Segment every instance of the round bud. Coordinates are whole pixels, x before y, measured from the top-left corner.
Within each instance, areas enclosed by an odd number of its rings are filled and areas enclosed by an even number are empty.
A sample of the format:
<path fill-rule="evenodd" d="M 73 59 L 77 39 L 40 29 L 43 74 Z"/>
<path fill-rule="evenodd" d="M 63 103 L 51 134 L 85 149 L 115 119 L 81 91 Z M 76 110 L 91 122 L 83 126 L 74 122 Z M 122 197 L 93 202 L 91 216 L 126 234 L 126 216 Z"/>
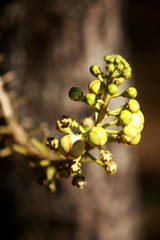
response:
<path fill-rule="evenodd" d="M 130 78 L 131 76 L 131 68 L 126 68 L 128 69 L 124 69 L 122 72 L 122 76 L 126 79 Z"/>
<path fill-rule="evenodd" d="M 66 135 L 60 139 L 58 147 L 58 151 L 66 158 L 71 159 L 76 159 L 82 155 L 84 151 L 85 147 L 85 145 L 84 143 L 79 136 L 71 134 L 70 135 Z"/>
<path fill-rule="evenodd" d="M 139 102 L 134 99 L 132 99 L 128 101 L 130 102 L 127 103 L 127 108 L 130 112 L 135 113 L 137 113 L 139 111 L 140 107 L 139 103 L 137 103 Z"/>
<path fill-rule="evenodd" d="M 78 101 L 81 96 L 82 96 L 83 92 L 82 92 L 81 88 L 77 87 L 72 87 L 69 92 L 69 94 L 68 94 L 70 99 L 76 101 Z"/>
<path fill-rule="evenodd" d="M 109 61 L 109 62 L 114 63 L 115 59 L 115 55 L 111 55 Z"/>
<path fill-rule="evenodd" d="M 115 65 L 112 63 L 111 63 L 107 65 L 107 71 L 109 72 L 113 72 L 115 69 Z"/>
<path fill-rule="evenodd" d="M 132 87 L 128 88 L 125 92 L 125 97 L 132 98 L 136 98 L 137 94 L 137 92 L 136 88 Z"/>
<path fill-rule="evenodd" d="M 112 160 L 113 155 L 108 151 L 105 151 L 101 153 L 99 157 L 99 160 L 103 162 L 101 163 L 105 163 L 103 164 L 111 162 Z"/>
<path fill-rule="evenodd" d="M 103 94 L 104 90 L 104 82 L 102 82 L 99 80 L 95 80 L 93 81 L 89 84 L 88 88 L 90 92 L 96 94 L 96 95 Z"/>
<path fill-rule="evenodd" d="M 90 106 L 92 106 L 96 104 L 96 95 L 92 93 L 88 93 L 85 97 L 85 102 Z"/>
<path fill-rule="evenodd" d="M 140 110 L 136 113 L 132 114 L 133 115 L 133 119 L 131 123 L 133 125 L 137 128 L 140 133 L 143 129 L 144 125 L 144 118 L 143 114 Z"/>
<path fill-rule="evenodd" d="M 111 161 L 108 165 L 107 163 L 106 171 L 108 175 L 112 175 L 116 173 L 117 171 L 117 164 L 116 163 L 112 161 L 112 163 Z"/>
<path fill-rule="evenodd" d="M 117 68 L 117 70 L 121 71 L 125 68 L 124 67 L 123 63 L 119 62 L 121 63 L 118 63 Z"/>
<path fill-rule="evenodd" d="M 94 127 L 89 131 L 88 136 L 88 141 L 91 146 L 98 147 L 103 146 L 107 141 L 107 134 L 104 128 L 100 127 Z"/>
<path fill-rule="evenodd" d="M 102 73 L 99 66 L 97 65 L 93 65 L 90 67 L 90 71 L 93 76 L 97 77 L 97 76 L 102 74 Z"/>
<path fill-rule="evenodd" d="M 116 55 L 115 61 L 117 64 L 121 62 L 122 57 L 120 55 Z"/>
<path fill-rule="evenodd" d="M 109 94 L 112 95 L 116 93 L 117 93 L 118 89 L 117 85 L 116 85 L 112 83 L 110 84 L 109 84 L 107 89 Z"/>
<path fill-rule="evenodd" d="M 123 143 L 127 144 L 134 145 L 138 144 L 141 138 L 141 135 L 139 131 L 136 126 L 132 125 L 134 124 L 130 124 L 128 125 L 123 128 L 122 135 L 121 135 Z"/>
<path fill-rule="evenodd" d="M 122 126 L 125 126 L 131 123 L 133 119 L 133 115 L 130 111 L 126 110 L 122 110 L 119 116 L 119 121 Z"/>

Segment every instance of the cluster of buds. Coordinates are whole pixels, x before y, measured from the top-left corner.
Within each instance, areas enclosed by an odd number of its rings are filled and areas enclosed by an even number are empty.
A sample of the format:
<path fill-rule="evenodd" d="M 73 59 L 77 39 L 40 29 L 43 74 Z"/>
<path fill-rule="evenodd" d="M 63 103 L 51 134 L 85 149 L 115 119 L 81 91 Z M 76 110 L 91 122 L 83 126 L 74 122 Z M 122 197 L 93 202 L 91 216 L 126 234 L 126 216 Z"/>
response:
<path fill-rule="evenodd" d="M 57 130 L 58 130 L 66 134 L 59 139 L 51 138 L 47 139 L 47 145 L 50 149 L 55 151 L 62 159 L 62 164 L 59 164 L 59 168 L 57 170 L 58 177 L 72 177 L 72 185 L 76 186 L 81 189 L 86 185 L 86 181 L 83 175 L 81 175 L 81 165 L 86 162 L 88 162 L 88 159 L 98 164 L 104 168 L 108 175 L 112 175 L 116 173 L 117 169 L 117 164 L 112 160 L 113 154 L 106 150 L 107 143 L 114 142 L 122 143 L 126 145 L 134 145 L 138 144 L 141 138 L 141 134 L 144 124 L 144 116 L 140 109 L 140 105 L 136 99 L 137 91 L 135 87 L 130 87 L 122 92 L 118 92 L 118 88 L 125 80 L 131 78 L 131 68 L 124 58 L 119 55 L 109 55 L 104 57 L 106 64 L 106 73 L 102 72 L 99 66 L 93 64 L 90 68 L 90 72 L 96 79 L 89 83 L 88 88 L 88 93 L 85 95 L 80 87 L 72 87 L 69 91 L 69 98 L 74 101 L 83 103 L 92 108 L 94 113 L 93 117 L 82 119 L 80 125 L 76 120 L 64 115 L 61 119 L 57 121 Z M 108 107 L 110 99 L 122 97 L 127 99 L 127 102 L 122 106 L 109 112 Z M 96 147 L 99 151 L 99 158 L 94 157 L 89 151 Z M 112 130 L 107 127 L 117 125 L 117 130 Z M 110 115 L 113 119 L 109 123 L 106 120 Z"/>

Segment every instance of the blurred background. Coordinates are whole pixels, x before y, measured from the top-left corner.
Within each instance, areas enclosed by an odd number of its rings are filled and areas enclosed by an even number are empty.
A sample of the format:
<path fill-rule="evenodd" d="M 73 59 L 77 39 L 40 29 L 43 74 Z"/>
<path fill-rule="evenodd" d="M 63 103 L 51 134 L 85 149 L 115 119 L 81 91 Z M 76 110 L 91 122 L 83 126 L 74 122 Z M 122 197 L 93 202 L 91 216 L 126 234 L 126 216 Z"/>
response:
<path fill-rule="evenodd" d="M 56 120 L 64 114 L 80 119 L 91 114 L 90 109 L 81 104 L 73 103 L 68 99 L 68 90 L 73 86 L 81 86 L 85 93 L 89 82 L 93 79 L 88 70 L 92 64 L 98 64 L 104 67 L 103 56 L 107 54 L 121 54 L 131 65 L 133 70 L 132 81 L 127 84 L 134 86 L 138 89 L 138 99 L 146 120 L 141 142 L 135 147 L 127 147 L 120 146 L 110 147 L 119 166 L 118 173 L 114 176 L 109 177 L 97 166 L 86 166 L 84 173 L 89 183 L 87 188 L 81 191 L 72 187 L 70 179 L 57 181 L 57 193 L 53 195 L 48 193 L 38 182 L 39 172 L 29 168 L 25 159 L 18 155 L 0 160 L 0 191 L 1 233 L 3 239 L 30 240 L 58 239 L 93 240 L 119 240 L 123 239 L 160 240 L 160 193 L 159 189 L 160 175 L 160 149 L 159 137 L 160 131 L 159 122 L 160 110 L 159 106 L 160 102 L 159 94 L 160 90 L 159 72 L 160 60 L 160 26 L 159 22 L 160 2 L 155 0 L 84 0 L 80 1 L 72 0 L 33 0 L 0 0 L 0 52 L 4 54 L 4 60 L 0 65 L 0 75 L 10 70 L 15 70 L 16 76 L 15 89 L 20 96 L 26 95 L 29 101 L 23 108 L 19 109 L 18 114 L 19 121 L 23 121 L 24 117 L 31 117 L 37 125 L 43 121 L 47 121 L 53 135 L 59 136 L 55 129 Z"/>

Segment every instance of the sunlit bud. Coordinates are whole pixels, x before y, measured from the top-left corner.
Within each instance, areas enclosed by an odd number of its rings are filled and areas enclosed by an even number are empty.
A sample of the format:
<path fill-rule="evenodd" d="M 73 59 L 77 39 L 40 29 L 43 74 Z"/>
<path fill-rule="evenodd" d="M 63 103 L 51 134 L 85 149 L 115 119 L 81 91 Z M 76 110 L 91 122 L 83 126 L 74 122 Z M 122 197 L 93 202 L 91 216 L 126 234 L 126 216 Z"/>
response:
<path fill-rule="evenodd" d="M 118 89 L 117 85 L 116 85 L 112 83 L 110 84 L 109 84 L 107 89 L 109 94 L 112 95 L 116 93 L 117 93 Z"/>
<path fill-rule="evenodd" d="M 141 135 L 137 128 L 137 127 L 132 124 L 130 124 L 128 125 L 123 128 L 122 135 L 121 135 L 123 143 L 127 144 L 134 145 L 138 144 L 141 138 Z"/>
<path fill-rule="evenodd" d="M 137 92 L 136 88 L 132 87 L 128 88 L 124 93 L 124 96 L 128 98 L 136 98 L 137 94 Z"/>
<path fill-rule="evenodd" d="M 90 92 L 95 94 L 98 95 L 103 94 L 104 90 L 104 82 L 103 82 L 99 80 L 95 80 L 93 81 L 89 84 L 88 88 Z"/>
<path fill-rule="evenodd" d="M 79 136 L 72 134 L 68 134 L 70 135 L 66 135 L 60 139 L 58 146 L 58 150 L 62 155 L 68 159 L 76 159 L 80 156 L 81 156 L 84 151 L 85 147 L 85 145 L 84 143 Z"/>
<path fill-rule="evenodd" d="M 126 125 L 130 124 L 133 119 L 133 115 L 130 111 L 126 110 L 122 110 L 119 116 L 119 121 L 122 126 L 126 126 Z"/>
<path fill-rule="evenodd" d="M 87 93 L 89 94 L 86 94 L 85 98 L 85 102 L 90 106 L 92 106 L 96 104 L 96 95 L 92 93 Z"/>
<path fill-rule="evenodd" d="M 102 73 L 99 66 L 97 65 L 93 65 L 90 67 L 90 71 L 93 76 L 98 77 L 98 75 L 101 75 Z"/>
<path fill-rule="evenodd" d="M 139 102 L 134 99 L 132 99 L 130 100 L 129 101 L 126 106 L 128 110 L 132 112 L 133 113 L 137 113 L 139 111 L 140 107 L 139 103 L 137 103 Z"/>
<path fill-rule="evenodd" d="M 94 127 L 89 131 L 88 136 L 88 143 L 93 146 L 95 147 L 102 146 L 107 142 L 107 134 L 104 128 L 100 127 Z"/>

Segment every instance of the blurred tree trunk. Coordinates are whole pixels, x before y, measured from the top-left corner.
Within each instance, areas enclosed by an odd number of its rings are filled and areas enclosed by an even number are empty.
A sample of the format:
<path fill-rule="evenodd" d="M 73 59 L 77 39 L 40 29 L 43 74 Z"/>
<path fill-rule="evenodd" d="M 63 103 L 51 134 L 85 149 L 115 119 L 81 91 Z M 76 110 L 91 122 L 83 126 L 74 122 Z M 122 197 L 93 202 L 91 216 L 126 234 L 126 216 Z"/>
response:
<path fill-rule="evenodd" d="M 118 53 L 128 58 L 128 47 L 123 24 L 126 1 L 106 0 L 85 0 L 79 1 L 71 0 L 65 1 L 61 0 L 53 1 L 19 1 L 1 2 L 1 25 L 2 29 L 1 50 L 5 53 L 6 59 L 2 66 L 3 71 L 10 68 L 16 71 L 17 77 L 17 88 L 20 94 L 25 94 L 29 96 L 30 102 L 19 114 L 20 119 L 26 114 L 38 122 L 45 120 L 50 123 L 50 128 L 53 129 L 56 121 L 63 113 L 79 119 L 90 114 L 90 110 L 81 104 L 71 102 L 68 98 L 67 92 L 73 86 L 79 86 L 86 90 L 89 81 L 93 80 L 88 71 L 90 65 L 95 64 L 104 65 L 103 56 L 107 54 Z M 3 181 L 2 187 L 3 219 L 7 212 L 7 218 L 1 226 L 9 228 L 5 239 L 14 239 L 19 240 L 23 239 L 38 240 L 56 239 L 67 240 L 99 240 L 142 239 L 138 189 L 137 182 L 137 161 L 136 150 L 116 144 L 112 148 L 114 159 L 118 164 L 118 173 L 114 176 L 107 176 L 103 169 L 93 164 L 88 164 L 84 170 L 85 175 L 89 182 L 88 186 L 85 190 L 81 191 L 71 186 L 71 179 L 57 181 L 58 193 L 52 196 L 42 188 L 36 181 L 36 173 L 26 167 L 25 160 L 17 156 L 14 162 L 10 160 L 2 160 L 1 165 L 4 170 L 1 174 Z M 53 130 L 54 135 L 57 133 Z"/>

